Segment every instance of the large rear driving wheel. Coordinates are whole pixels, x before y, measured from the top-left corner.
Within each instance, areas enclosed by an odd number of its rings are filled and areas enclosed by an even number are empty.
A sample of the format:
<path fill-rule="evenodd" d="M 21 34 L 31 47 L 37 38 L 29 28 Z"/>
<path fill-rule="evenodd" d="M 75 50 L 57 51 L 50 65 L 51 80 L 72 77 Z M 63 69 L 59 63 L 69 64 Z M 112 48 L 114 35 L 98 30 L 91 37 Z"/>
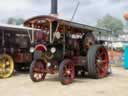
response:
<path fill-rule="evenodd" d="M 107 51 L 105 47 L 101 45 L 94 45 L 89 49 L 87 57 L 88 65 L 88 73 L 90 77 L 95 78 L 102 78 L 106 76 L 108 72 L 108 66 L 109 62 L 108 55 Z"/>
<path fill-rule="evenodd" d="M 6 78 L 10 77 L 13 73 L 14 71 L 14 63 L 12 57 L 6 54 L 3 54 L 0 60 L 0 78 Z"/>
<path fill-rule="evenodd" d="M 42 60 L 34 60 L 31 65 L 30 68 L 30 72 L 29 70 L 31 80 L 34 82 L 38 82 L 44 80 L 46 75 L 46 65 L 44 61 Z"/>
<path fill-rule="evenodd" d="M 72 83 L 75 75 L 75 71 L 73 62 L 72 61 L 67 59 L 68 60 L 64 60 L 60 65 L 59 70 L 59 78 L 62 84 L 66 85 Z"/>

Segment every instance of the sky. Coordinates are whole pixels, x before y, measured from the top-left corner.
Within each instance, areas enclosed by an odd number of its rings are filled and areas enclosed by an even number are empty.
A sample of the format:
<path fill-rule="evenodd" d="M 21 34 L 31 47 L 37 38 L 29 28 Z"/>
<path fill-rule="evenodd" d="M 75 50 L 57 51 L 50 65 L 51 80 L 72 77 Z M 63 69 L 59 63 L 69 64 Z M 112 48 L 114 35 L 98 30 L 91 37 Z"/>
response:
<path fill-rule="evenodd" d="M 98 19 L 100 19 L 107 14 L 109 14 L 115 17 L 120 19 L 125 22 L 123 18 L 123 13 L 127 11 L 128 11 L 128 0 L 79 0 L 80 2 L 80 4 L 75 16 L 73 20 L 73 21 L 85 24 L 91 25 L 95 25 Z M 1 15 L 0 22 L 4 23 L 7 19 L 9 17 L 21 17 L 25 19 L 25 20 L 34 16 L 41 15 L 45 15 L 50 14 L 50 1 L 52 0 L 0 0 L 0 13 Z M 59 2 L 59 16 L 70 21 L 73 14 L 75 8 L 78 2 L 78 0 L 58 0 Z"/>

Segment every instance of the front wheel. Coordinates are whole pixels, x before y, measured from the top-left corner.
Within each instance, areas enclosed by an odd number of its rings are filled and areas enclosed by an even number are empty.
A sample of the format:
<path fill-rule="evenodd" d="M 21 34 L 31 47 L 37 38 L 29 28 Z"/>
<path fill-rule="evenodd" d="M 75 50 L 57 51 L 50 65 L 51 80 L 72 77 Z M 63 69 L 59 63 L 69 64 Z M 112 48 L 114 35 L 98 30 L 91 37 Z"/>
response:
<path fill-rule="evenodd" d="M 108 55 L 107 51 L 105 47 L 101 45 L 93 45 L 89 50 L 87 55 L 88 67 L 88 73 L 90 77 L 95 78 L 102 78 L 106 76 L 107 76 L 108 70 L 108 66 L 109 62 Z"/>
<path fill-rule="evenodd" d="M 60 64 L 59 69 L 59 78 L 62 84 L 65 85 L 72 83 L 75 76 L 75 71 L 73 62 L 70 60 L 67 59 L 65 60 Z"/>
<path fill-rule="evenodd" d="M 4 54 L 1 56 L 0 63 L 0 78 L 7 78 L 11 76 L 13 74 L 14 70 L 14 65 L 13 58 L 10 56 L 6 54 Z"/>
<path fill-rule="evenodd" d="M 44 80 L 46 75 L 46 65 L 44 61 L 42 60 L 34 60 L 31 65 L 30 68 L 30 72 L 29 70 L 30 77 L 33 82 L 38 82 Z"/>

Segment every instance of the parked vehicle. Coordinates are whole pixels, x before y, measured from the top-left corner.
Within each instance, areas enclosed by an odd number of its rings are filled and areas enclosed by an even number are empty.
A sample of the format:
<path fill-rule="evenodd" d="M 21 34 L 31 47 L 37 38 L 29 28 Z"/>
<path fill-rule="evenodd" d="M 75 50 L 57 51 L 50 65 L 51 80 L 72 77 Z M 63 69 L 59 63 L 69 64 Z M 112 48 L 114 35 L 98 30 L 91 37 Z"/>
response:
<path fill-rule="evenodd" d="M 4 24 L 0 25 L 0 78 L 5 78 L 9 77 L 13 74 L 14 70 L 18 70 L 16 71 L 22 70 L 22 69 L 30 66 L 30 62 L 32 61 L 32 55 L 29 51 L 31 43 L 31 35 L 32 31 L 36 31 L 38 29 L 34 29 L 26 27 L 7 25 Z"/>
<path fill-rule="evenodd" d="M 62 84 L 68 84 L 72 83 L 76 75 L 80 73 L 83 74 L 87 74 L 92 78 L 103 78 L 107 76 L 109 63 L 108 55 L 107 51 L 102 42 L 99 41 L 94 37 L 93 32 L 107 32 L 107 30 L 101 29 L 94 27 L 77 23 L 71 21 L 67 21 L 62 19 L 60 19 L 54 16 L 38 16 L 25 21 L 24 25 L 28 27 L 32 27 L 41 29 L 41 31 L 37 34 L 33 33 L 33 43 L 30 49 L 33 55 L 33 60 L 30 67 L 30 71 L 29 73 L 32 81 L 37 82 L 38 82 L 45 79 L 45 78 L 48 73 L 52 74 L 59 73 L 59 80 L 60 80 Z M 35 37 L 35 36 L 39 38 L 35 38 Z"/>

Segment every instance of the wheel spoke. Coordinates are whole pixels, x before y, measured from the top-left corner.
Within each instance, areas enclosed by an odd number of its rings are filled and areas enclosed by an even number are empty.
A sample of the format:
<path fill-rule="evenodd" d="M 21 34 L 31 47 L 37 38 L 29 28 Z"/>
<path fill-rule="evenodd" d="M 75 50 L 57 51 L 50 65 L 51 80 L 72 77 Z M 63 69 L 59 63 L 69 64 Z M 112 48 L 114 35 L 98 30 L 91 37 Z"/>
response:
<path fill-rule="evenodd" d="M 96 71 L 99 75 L 100 74 L 100 70 L 97 66 Z"/>
<path fill-rule="evenodd" d="M 12 75 L 14 69 L 14 65 L 13 60 L 9 55 L 5 54 L 3 54 L 1 60 L 0 61 L 1 67 L 0 65 L 1 69 L 1 74 L 0 74 L 2 78 L 6 78 Z"/>
<path fill-rule="evenodd" d="M 67 70 L 67 66 L 64 66 L 64 70 L 66 71 Z"/>
<path fill-rule="evenodd" d="M 103 57 L 104 56 L 104 52 L 102 52 L 101 54 L 100 52 L 100 57 Z"/>
<path fill-rule="evenodd" d="M 61 83 L 64 84 L 68 84 L 72 82 L 74 78 L 74 73 L 75 75 L 74 70 L 74 66 L 71 61 L 67 61 L 63 62 L 61 65 L 60 63 L 60 67 L 59 72 L 60 72 L 59 76 L 61 76 Z M 61 72 L 62 72 L 62 73 L 61 74 Z"/>
<path fill-rule="evenodd" d="M 105 52 L 107 52 L 103 49 L 99 49 L 96 56 L 97 61 L 96 65 L 97 63 L 96 67 L 97 65 L 97 72 L 99 75 L 99 76 L 103 77 L 106 73 L 106 64 L 108 64 L 108 59 L 106 58 L 108 58 Z M 98 62 L 98 60 L 99 60 L 99 61 Z"/>
<path fill-rule="evenodd" d="M 96 58 L 99 58 L 100 56 L 99 50 L 96 54 Z"/>
<path fill-rule="evenodd" d="M 102 63 L 107 63 L 109 61 L 107 60 L 103 60 Z"/>
<path fill-rule="evenodd" d="M 101 65 L 97 64 L 97 68 L 101 71 L 102 68 Z"/>
<path fill-rule="evenodd" d="M 40 82 L 38 81 L 44 80 L 44 79 L 46 75 L 45 67 L 45 63 L 44 63 L 41 61 L 35 61 L 37 62 L 33 63 L 34 64 L 32 68 L 31 66 L 32 70 L 32 74 L 31 72 L 32 75 L 30 75 L 32 80 L 35 82 Z"/>

